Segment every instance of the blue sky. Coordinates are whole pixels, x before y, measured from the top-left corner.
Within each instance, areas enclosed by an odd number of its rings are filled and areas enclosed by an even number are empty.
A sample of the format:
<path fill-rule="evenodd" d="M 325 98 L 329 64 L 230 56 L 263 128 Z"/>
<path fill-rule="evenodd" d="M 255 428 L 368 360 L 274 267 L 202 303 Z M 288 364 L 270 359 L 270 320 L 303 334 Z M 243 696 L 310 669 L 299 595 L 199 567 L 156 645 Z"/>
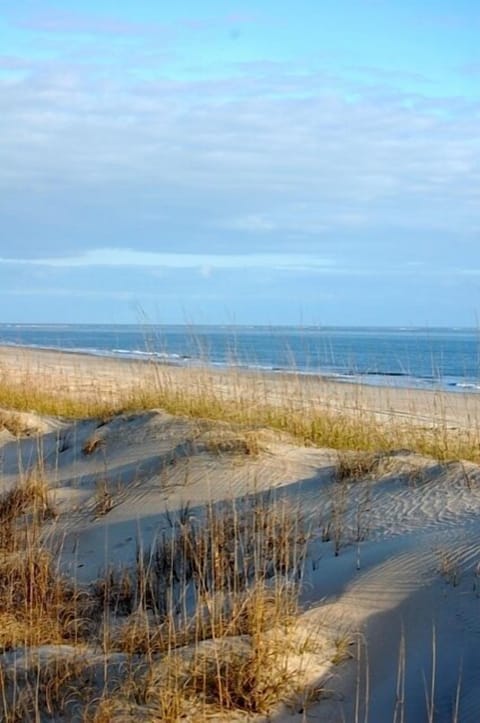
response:
<path fill-rule="evenodd" d="M 302 0 L 143 2 L 0 0 L 0 322 L 132 322 L 141 310 L 153 322 L 473 325 L 480 311 L 480 5 L 475 0 Z"/>

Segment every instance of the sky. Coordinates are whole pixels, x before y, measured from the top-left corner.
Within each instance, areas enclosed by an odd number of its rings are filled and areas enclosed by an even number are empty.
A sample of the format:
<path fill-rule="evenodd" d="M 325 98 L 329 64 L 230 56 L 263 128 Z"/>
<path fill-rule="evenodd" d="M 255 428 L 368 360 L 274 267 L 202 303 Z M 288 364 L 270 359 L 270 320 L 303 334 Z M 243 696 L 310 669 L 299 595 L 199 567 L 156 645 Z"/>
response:
<path fill-rule="evenodd" d="M 0 322 L 30 323 L 123 322 L 186 323 L 397 325 L 477 325 L 480 309 L 480 2 L 471 0 L 187 0 L 171 4 L 150 0 L 61 0 L 0 0 Z"/>

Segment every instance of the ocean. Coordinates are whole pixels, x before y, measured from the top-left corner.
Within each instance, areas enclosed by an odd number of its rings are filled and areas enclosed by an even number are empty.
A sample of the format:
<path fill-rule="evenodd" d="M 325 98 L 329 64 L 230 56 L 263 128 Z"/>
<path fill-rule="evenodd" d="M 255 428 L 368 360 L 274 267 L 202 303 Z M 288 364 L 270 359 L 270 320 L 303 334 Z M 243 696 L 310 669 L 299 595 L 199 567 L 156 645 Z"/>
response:
<path fill-rule="evenodd" d="M 0 329 L 0 344 L 74 351 L 92 355 L 155 360 L 159 362 L 185 366 L 209 365 L 223 367 L 234 366 L 268 371 L 323 375 L 340 381 L 404 387 L 480 392 L 480 333 L 478 329 L 446 328 L 302 327 L 219 326 L 127 325 L 39 325 L 1 324 Z"/>

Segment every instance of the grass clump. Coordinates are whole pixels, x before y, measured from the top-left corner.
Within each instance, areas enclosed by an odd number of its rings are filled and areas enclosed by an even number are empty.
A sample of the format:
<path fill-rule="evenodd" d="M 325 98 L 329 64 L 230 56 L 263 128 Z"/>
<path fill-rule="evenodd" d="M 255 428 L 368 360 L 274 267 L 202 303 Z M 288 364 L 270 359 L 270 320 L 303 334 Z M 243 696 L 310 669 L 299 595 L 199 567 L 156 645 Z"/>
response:
<path fill-rule="evenodd" d="M 357 452 L 342 452 L 339 456 L 336 471 L 336 480 L 339 482 L 351 482 L 364 480 L 371 477 L 377 471 L 380 460 L 378 454 Z"/>
<path fill-rule="evenodd" d="M 103 604 L 108 604 L 111 609 L 131 613 L 141 607 L 151 610 L 161 619 L 171 612 L 173 600 L 180 600 L 187 593 L 200 601 L 204 595 L 238 595 L 248 590 L 252 584 L 263 583 L 279 575 L 295 580 L 300 577 L 305 554 L 308 535 L 305 523 L 298 512 L 289 510 L 286 505 L 265 497 L 248 496 L 242 499 L 209 505 L 204 510 L 192 515 L 187 505 L 176 517 L 169 516 L 170 529 L 164 530 L 147 552 L 138 551 L 135 571 L 109 570 L 97 591 Z"/>
<path fill-rule="evenodd" d="M 135 566 L 111 569 L 94 587 L 79 589 L 60 574 L 53 553 L 45 542 L 43 524 L 52 513 L 47 490 L 31 478 L 0 498 L 0 519 L 12 527 L 0 550 L 0 679 L 4 721 L 75 719 L 101 722 L 111 720 L 131 719 L 175 721 L 185 716 L 195 720 L 240 713 L 245 715 L 266 714 L 280 701 L 292 697 L 301 686 L 303 672 L 299 663 L 295 629 L 299 612 L 298 599 L 309 534 L 301 512 L 265 494 L 205 506 L 194 513 L 187 505 L 169 518 L 168 525 L 146 551 L 139 546 Z M 17 667 L 3 663 L 9 655 L 16 656 L 23 647 L 26 662 Z M 122 674 L 109 673 L 108 656 L 120 656 Z M 103 651 L 102 675 L 86 660 Z"/>
<path fill-rule="evenodd" d="M 86 702 L 99 692 L 95 677 L 95 672 L 84 656 L 77 655 L 65 657 L 51 655 L 45 660 L 37 659 L 24 669 L 4 671 L 0 672 L 0 683 L 3 691 L 4 709 L 2 720 L 6 723 L 20 723 L 24 721 L 45 720 L 81 720 L 81 712 Z"/>
<path fill-rule="evenodd" d="M 25 480 L 17 484 L 0 497 L 0 552 L 12 552 L 23 549 L 25 535 L 38 532 L 39 527 L 44 520 L 55 517 L 56 513 L 55 508 L 50 498 L 48 487 L 37 470 L 27 476 Z"/>
<path fill-rule="evenodd" d="M 175 653 L 168 659 L 168 669 L 165 665 L 150 682 L 146 690 L 146 700 L 160 720 L 174 720 L 187 715 L 204 719 L 220 713 L 266 714 L 283 699 L 294 692 L 301 677 L 289 670 L 286 661 L 287 655 L 281 651 L 279 642 L 265 636 L 260 640 L 235 640 L 221 639 L 208 646 L 198 646 L 190 658 Z"/>
<path fill-rule="evenodd" d="M 0 497 L 0 651 L 8 650 L 19 645 L 35 645 L 73 640 L 84 634 L 85 622 L 82 616 L 86 613 L 85 598 L 68 582 L 59 573 L 53 552 L 42 541 L 42 524 L 56 514 L 45 483 L 34 472 Z"/>
<path fill-rule="evenodd" d="M 189 714 L 201 721 L 210 715 L 234 711 L 246 713 L 266 712 L 283 697 L 292 694 L 301 679 L 300 671 L 287 665 L 291 650 L 289 646 L 298 613 L 298 596 L 308 536 L 301 514 L 269 498 L 247 497 L 240 500 L 209 506 L 194 515 L 187 506 L 176 517 L 170 516 L 170 525 L 146 551 L 138 550 L 136 568 L 111 570 L 95 588 L 101 606 L 123 622 L 109 643 L 116 650 L 153 661 L 136 679 L 129 696 L 147 707 L 154 719 L 173 721 Z"/>
<path fill-rule="evenodd" d="M 3 650 L 22 644 L 28 645 L 55 642 L 74 637 L 78 611 L 73 591 L 59 575 L 54 565 L 53 559 L 47 551 L 37 547 L 31 546 L 21 553 L 2 555 L 0 562 L 0 618 L 2 622 L 2 629 L 0 633 L 0 645 Z"/>
<path fill-rule="evenodd" d="M 96 451 L 100 449 L 105 447 L 105 443 L 103 439 L 95 435 L 93 435 L 87 439 L 84 444 L 82 448 L 82 453 L 86 456 L 90 456 Z"/>
<path fill-rule="evenodd" d="M 138 689 L 142 689 L 141 700 L 155 713 L 155 719 L 173 721 L 189 715 L 194 719 L 203 720 L 220 713 L 266 713 L 283 699 L 294 694 L 301 685 L 301 669 L 287 665 L 293 648 L 291 646 L 295 618 L 292 609 L 292 591 L 286 588 L 273 590 L 258 584 L 243 596 L 243 602 L 235 611 L 231 609 L 228 622 L 224 613 L 214 626 L 198 626 L 189 643 L 183 638 L 179 647 L 177 634 L 171 637 L 166 655 L 147 671 Z"/>
<path fill-rule="evenodd" d="M 30 435 L 33 431 L 31 425 L 25 421 L 20 413 L 13 412 L 9 410 L 0 410 L 0 430 L 4 429 L 14 436 L 17 437 Z"/>

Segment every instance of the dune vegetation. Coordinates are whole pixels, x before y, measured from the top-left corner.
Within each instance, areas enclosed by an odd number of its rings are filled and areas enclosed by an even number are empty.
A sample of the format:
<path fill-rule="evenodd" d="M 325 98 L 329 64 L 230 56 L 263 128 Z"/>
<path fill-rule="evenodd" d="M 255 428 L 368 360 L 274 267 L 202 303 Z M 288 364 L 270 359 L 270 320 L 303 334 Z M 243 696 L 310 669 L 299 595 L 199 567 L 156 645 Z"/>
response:
<path fill-rule="evenodd" d="M 424 407 L 375 405 L 357 389 L 342 408 L 337 389 L 321 399 L 305 381 L 291 376 L 272 381 L 258 376 L 128 365 L 52 353 L 27 356 L 28 364 L 3 362 L 0 378 L 0 438 L 2 465 L 0 512 L 0 719 L 7 721 L 62 721 L 295 720 L 473 720 L 480 707 L 473 680 L 478 656 L 467 635 L 475 626 L 478 603 L 480 480 L 478 431 L 475 402 L 465 397 L 463 415 L 453 413 L 446 396 L 415 397 Z"/>

